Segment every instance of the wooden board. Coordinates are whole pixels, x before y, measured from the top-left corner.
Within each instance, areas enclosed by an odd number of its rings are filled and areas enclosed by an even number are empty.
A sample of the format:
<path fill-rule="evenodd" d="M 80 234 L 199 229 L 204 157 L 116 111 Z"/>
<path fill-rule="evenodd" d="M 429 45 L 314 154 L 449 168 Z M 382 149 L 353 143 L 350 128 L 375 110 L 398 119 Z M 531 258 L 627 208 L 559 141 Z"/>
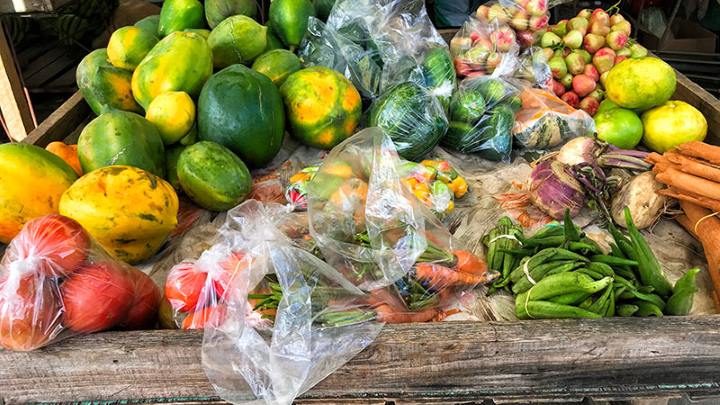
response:
<path fill-rule="evenodd" d="M 542 320 L 508 323 L 443 323 L 387 326 L 373 344 L 302 397 L 309 402 L 324 400 L 339 403 L 382 403 L 387 400 L 429 402 L 497 400 L 515 402 L 592 399 L 611 400 L 655 396 L 679 396 L 684 393 L 694 396 L 717 395 L 720 388 L 720 317 L 614 318 L 599 320 Z M 0 403 L 11 404 L 40 401 L 123 400 L 172 401 L 213 400 L 215 395 L 202 369 L 200 355 L 201 331 L 109 332 L 71 339 L 39 351 L 29 353 L 0 351 Z"/>
<path fill-rule="evenodd" d="M 35 121 L 28 97 L 25 91 L 20 73 L 15 61 L 12 47 L 6 35 L 2 24 L 0 24 L 0 101 L 0 110 L 7 133 L 10 139 L 17 141 L 23 140 L 31 130 L 36 127 Z"/>

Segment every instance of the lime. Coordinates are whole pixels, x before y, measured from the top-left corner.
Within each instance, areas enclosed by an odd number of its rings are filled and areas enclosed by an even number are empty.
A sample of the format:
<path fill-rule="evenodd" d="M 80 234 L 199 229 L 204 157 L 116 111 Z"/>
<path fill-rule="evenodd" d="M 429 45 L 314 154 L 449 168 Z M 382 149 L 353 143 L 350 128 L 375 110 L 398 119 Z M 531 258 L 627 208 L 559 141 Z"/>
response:
<path fill-rule="evenodd" d="M 597 133 L 599 139 L 606 142 L 623 149 L 634 149 L 643 137 L 643 124 L 639 117 L 633 111 L 621 108 L 614 108 L 597 113 L 594 118 Z"/>

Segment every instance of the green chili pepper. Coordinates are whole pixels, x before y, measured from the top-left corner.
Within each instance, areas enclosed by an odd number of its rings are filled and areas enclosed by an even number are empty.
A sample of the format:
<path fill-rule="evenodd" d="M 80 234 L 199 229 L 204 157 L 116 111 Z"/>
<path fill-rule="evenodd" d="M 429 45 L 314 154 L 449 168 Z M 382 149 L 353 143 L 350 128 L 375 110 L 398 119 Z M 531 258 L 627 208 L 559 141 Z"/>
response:
<path fill-rule="evenodd" d="M 601 315 L 574 306 L 561 304 L 545 301 L 516 302 L 516 314 L 519 319 L 551 319 L 574 318 L 600 318 Z"/>
<path fill-rule="evenodd" d="M 672 292 L 672 287 L 663 274 L 658 261 L 656 257 L 639 231 L 634 224 L 629 210 L 626 206 L 625 214 L 629 235 L 637 255 L 638 267 L 640 278 L 644 285 L 648 285 L 653 286 L 660 295 L 666 297 L 670 296 Z"/>
<path fill-rule="evenodd" d="M 636 301 L 632 303 L 638 307 L 638 311 L 633 315 L 637 316 L 642 317 L 652 316 L 661 317 L 663 316 L 662 309 L 656 305 L 652 303 L 644 301 Z"/>
<path fill-rule="evenodd" d="M 640 308 L 636 305 L 628 304 L 624 304 L 617 306 L 617 314 L 622 317 L 629 317 L 634 315 L 639 309 Z"/>
<path fill-rule="evenodd" d="M 604 263 L 609 265 L 626 266 L 638 266 L 638 262 L 633 260 L 623 259 L 612 256 L 606 255 L 596 255 L 591 257 L 592 262 Z"/>
<path fill-rule="evenodd" d="M 687 315 L 692 308 L 694 295 L 697 290 L 696 285 L 696 275 L 699 273 L 700 269 L 694 268 L 687 271 L 675 284 L 672 296 L 668 299 L 666 307 L 664 309 L 665 313 L 669 315 Z"/>

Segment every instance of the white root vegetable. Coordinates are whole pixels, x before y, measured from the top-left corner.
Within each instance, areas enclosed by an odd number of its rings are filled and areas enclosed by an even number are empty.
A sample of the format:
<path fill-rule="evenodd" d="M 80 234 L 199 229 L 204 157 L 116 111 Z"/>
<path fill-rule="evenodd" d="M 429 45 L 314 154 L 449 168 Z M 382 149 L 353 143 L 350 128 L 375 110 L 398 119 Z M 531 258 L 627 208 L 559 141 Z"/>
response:
<path fill-rule="evenodd" d="M 644 172 L 634 177 L 617 192 L 612 201 L 611 208 L 612 217 L 615 223 L 625 228 L 625 219 L 623 211 L 626 206 L 629 208 L 636 225 L 640 230 L 649 227 L 654 224 L 662 213 L 668 198 L 655 192 L 665 187 L 656 181 L 654 173 L 650 172 Z"/>

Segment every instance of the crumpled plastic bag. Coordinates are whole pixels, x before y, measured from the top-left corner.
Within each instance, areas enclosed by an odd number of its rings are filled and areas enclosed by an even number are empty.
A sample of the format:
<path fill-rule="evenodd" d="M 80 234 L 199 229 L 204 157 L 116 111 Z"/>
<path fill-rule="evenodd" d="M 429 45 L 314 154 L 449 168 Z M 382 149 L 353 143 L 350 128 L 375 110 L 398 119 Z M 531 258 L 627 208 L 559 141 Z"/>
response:
<path fill-rule="evenodd" d="M 510 161 L 513 141 L 512 130 L 515 124 L 515 115 L 523 104 L 519 98 L 520 88 L 530 86 L 519 81 L 493 76 L 466 77 L 460 84 L 458 91 L 453 95 L 450 105 L 449 113 L 450 123 L 445 137 L 441 139 L 441 144 L 457 151 L 470 154 L 477 154 L 486 159 L 496 161 Z"/>
<path fill-rule="evenodd" d="M 573 138 L 580 136 L 591 136 L 595 131 L 595 123 L 591 116 L 584 111 L 575 109 L 549 91 L 535 88 L 524 88 L 519 95 L 523 107 L 515 114 L 515 123 L 512 131 L 516 144 L 531 150 L 548 149 L 559 145 Z"/>
<path fill-rule="evenodd" d="M 358 89 L 365 100 L 373 100 L 395 85 L 408 81 L 428 86 L 439 97 L 449 97 L 454 89 L 454 76 L 446 74 L 445 69 L 438 70 L 425 64 L 428 55 L 438 48 L 447 53 L 447 45 L 434 27 L 421 0 L 337 0 L 326 23 L 310 17 L 307 35 L 300 47 L 299 53 L 306 64 L 327 66 L 343 73 Z"/>
<path fill-rule="evenodd" d="M 489 20 L 481 19 L 470 16 L 450 42 L 450 49 L 458 75 L 462 77 L 470 77 L 490 75 L 510 75 L 517 69 L 519 62 L 519 46 L 515 31 L 507 24 L 496 19 Z"/>
<path fill-rule="evenodd" d="M 48 215 L 30 220 L 8 246 L 0 264 L 0 346 L 10 350 L 27 351 L 40 348 L 64 338 L 111 329 L 142 329 L 155 327 L 161 295 L 159 288 L 147 275 L 129 265 L 111 258 L 75 220 L 59 215 Z"/>
<path fill-rule="evenodd" d="M 346 280 L 338 272 L 313 254 L 295 245 L 281 228 L 287 223 L 288 207 L 273 203 L 263 204 L 254 200 L 249 200 L 228 212 L 226 223 L 221 229 L 222 241 L 203 253 L 198 263 L 224 263 L 229 256 L 235 256 L 229 285 L 221 302 L 217 303 L 205 322 L 202 356 L 204 370 L 214 388 L 223 399 L 236 403 L 291 404 L 293 400 L 343 365 L 372 342 L 381 330 L 383 324 L 376 321 L 374 313 L 365 303 L 368 295 Z"/>
<path fill-rule="evenodd" d="M 374 292 L 382 291 L 385 296 L 403 298 L 391 305 L 393 313 L 403 312 L 393 319 L 405 318 L 414 321 L 442 318 L 442 307 L 455 292 L 472 288 L 491 280 L 495 275 L 489 272 L 481 259 L 458 246 L 448 230 L 426 206 L 415 197 L 403 181 L 403 164 L 390 138 L 380 128 L 372 127 L 358 133 L 334 149 L 325 160 L 308 187 L 308 210 L 311 234 L 326 261 L 362 290 Z"/>

